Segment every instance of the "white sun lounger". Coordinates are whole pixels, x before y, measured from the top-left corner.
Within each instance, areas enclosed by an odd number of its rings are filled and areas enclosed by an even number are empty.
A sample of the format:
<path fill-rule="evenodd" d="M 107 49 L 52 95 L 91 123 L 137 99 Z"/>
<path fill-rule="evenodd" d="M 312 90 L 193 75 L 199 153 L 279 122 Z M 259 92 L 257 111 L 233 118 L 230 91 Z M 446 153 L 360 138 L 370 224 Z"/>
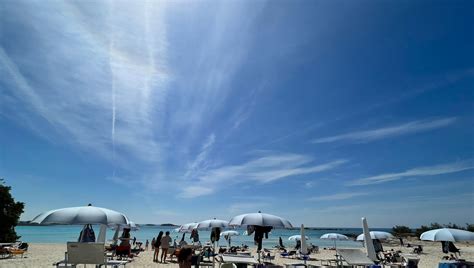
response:
<path fill-rule="evenodd" d="M 248 256 L 226 255 L 222 255 L 221 257 L 223 262 L 226 263 L 234 263 L 253 264 L 258 264 L 258 262 L 254 257 L 250 256 L 246 257 Z"/>
<path fill-rule="evenodd" d="M 65 255 L 65 259 L 61 261 L 54 264 L 57 267 L 74 267 L 79 264 L 94 264 L 98 266 L 111 266 L 115 267 L 120 266 L 125 266 L 129 261 L 108 260 L 105 251 L 105 243 L 95 243 L 73 242 L 67 242 L 67 251 Z"/>
<path fill-rule="evenodd" d="M 355 266 L 365 266 L 372 265 L 375 263 L 370 259 L 368 258 L 366 253 L 358 249 L 337 249 L 337 252 L 340 257 L 350 265 Z"/>

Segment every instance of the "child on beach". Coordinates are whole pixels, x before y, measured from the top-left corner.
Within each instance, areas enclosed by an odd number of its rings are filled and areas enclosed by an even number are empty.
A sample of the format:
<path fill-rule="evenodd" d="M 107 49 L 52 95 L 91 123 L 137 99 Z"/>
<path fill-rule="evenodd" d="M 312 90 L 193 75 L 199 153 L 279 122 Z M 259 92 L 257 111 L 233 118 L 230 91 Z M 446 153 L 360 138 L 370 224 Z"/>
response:
<path fill-rule="evenodd" d="M 147 238 L 145 245 L 145 251 L 147 251 L 149 246 L 149 241 Z"/>

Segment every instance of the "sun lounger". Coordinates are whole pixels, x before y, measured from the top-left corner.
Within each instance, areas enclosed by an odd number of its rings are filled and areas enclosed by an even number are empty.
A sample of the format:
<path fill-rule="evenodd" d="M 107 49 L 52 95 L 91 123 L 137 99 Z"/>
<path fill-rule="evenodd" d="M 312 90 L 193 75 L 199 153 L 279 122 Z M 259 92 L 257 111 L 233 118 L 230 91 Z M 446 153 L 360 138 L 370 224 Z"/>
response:
<path fill-rule="evenodd" d="M 304 264 L 285 264 L 285 267 L 288 268 L 306 268 L 306 265 Z"/>
<path fill-rule="evenodd" d="M 340 257 L 346 262 L 350 265 L 357 266 L 364 266 L 373 265 L 374 263 L 372 260 L 367 257 L 366 253 L 358 249 L 337 249 L 337 252 Z"/>
<path fill-rule="evenodd" d="M 67 251 L 65 255 L 65 259 L 53 264 L 57 267 L 74 267 L 79 264 L 94 264 L 98 266 L 111 266 L 115 267 L 120 266 L 125 266 L 129 261 L 108 260 L 105 251 L 105 243 L 91 243 L 71 242 L 67 242 Z"/>
<path fill-rule="evenodd" d="M 9 248 L 11 249 L 7 249 L 9 250 L 11 255 L 14 256 L 22 255 L 21 256 L 23 259 L 23 255 L 27 252 L 27 250 L 15 248 Z"/>
<path fill-rule="evenodd" d="M 417 267 L 418 263 L 419 263 L 420 259 L 417 255 L 411 254 L 400 254 L 400 255 L 402 258 L 402 265 L 412 267 Z M 415 266 L 412 266 L 413 265 Z"/>
<path fill-rule="evenodd" d="M 297 253 L 297 251 L 288 251 L 290 252 L 286 252 L 280 253 L 281 257 L 289 258 L 291 257 L 295 257 Z"/>
<path fill-rule="evenodd" d="M 251 256 L 231 255 L 224 255 L 220 258 L 222 258 L 222 262 L 227 263 L 236 263 L 253 264 L 258 264 L 258 262 L 255 258 Z"/>
<path fill-rule="evenodd" d="M 224 263 L 220 265 L 220 268 L 237 268 L 237 265 L 233 263 Z"/>
<path fill-rule="evenodd" d="M 0 259 L 4 259 L 9 258 L 12 256 L 10 252 L 7 248 L 0 247 Z"/>

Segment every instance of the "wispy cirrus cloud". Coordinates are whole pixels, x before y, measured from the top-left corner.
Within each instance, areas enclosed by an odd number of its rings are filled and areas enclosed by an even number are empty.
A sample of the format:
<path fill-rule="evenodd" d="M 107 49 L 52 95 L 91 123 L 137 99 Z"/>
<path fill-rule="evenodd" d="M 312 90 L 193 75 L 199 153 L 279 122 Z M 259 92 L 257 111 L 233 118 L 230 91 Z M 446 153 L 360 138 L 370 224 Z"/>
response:
<path fill-rule="evenodd" d="M 333 136 L 314 139 L 312 142 L 315 143 L 328 143 L 340 141 L 352 142 L 359 143 L 363 143 L 381 139 L 416 133 L 435 129 L 445 127 L 452 124 L 456 121 L 456 118 L 452 117 L 450 118 L 445 118 L 433 120 L 424 120 L 414 121 L 398 125 L 391 126 L 375 129 L 360 131 L 356 131 L 344 134 Z"/>
<path fill-rule="evenodd" d="M 251 181 L 259 183 L 268 183 L 285 178 L 294 176 L 321 172 L 333 169 L 347 162 L 344 158 L 325 163 L 315 165 L 312 157 L 300 154 L 283 153 L 273 154 L 260 157 L 239 165 L 231 165 L 223 166 L 205 171 L 197 177 L 197 181 L 195 185 L 184 188 L 181 197 L 196 197 L 210 194 L 215 191 L 221 181 L 225 181 L 231 183 L 242 183 Z"/>
<path fill-rule="evenodd" d="M 198 173 L 200 169 L 206 168 L 205 167 L 208 156 L 210 152 L 211 151 L 216 139 L 216 135 L 213 133 L 208 136 L 208 137 L 202 146 L 200 151 L 199 153 L 194 160 L 190 163 L 189 164 L 186 172 L 184 176 L 186 178 L 190 176 L 195 173 Z"/>
<path fill-rule="evenodd" d="M 344 200 L 362 196 L 368 195 L 371 193 L 365 192 L 349 192 L 347 193 L 340 193 L 329 195 L 319 196 L 313 197 L 306 199 L 309 201 L 325 201 Z"/>
<path fill-rule="evenodd" d="M 2 75 L 2 82 L 12 89 L 7 91 L 12 101 L 11 108 L 16 112 L 7 116 L 19 117 L 37 133 L 50 140 L 61 140 L 77 146 L 83 150 L 94 152 L 105 158 L 115 160 L 112 154 L 112 142 L 116 146 L 117 150 L 136 160 L 147 162 L 156 162 L 160 157 L 161 146 L 154 136 L 152 125 L 156 125 L 156 112 L 166 95 L 166 85 L 169 75 L 166 60 L 167 43 L 166 28 L 161 6 L 157 7 L 155 3 L 145 2 L 126 9 L 114 6 L 121 3 L 109 2 L 95 8 L 114 9 L 105 19 L 85 17 L 79 10 L 87 8 L 77 6 L 73 3 L 64 2 L 54 6 L 62 12 L 50 12 L 48 5 L 29 5 L 22 9 L 22 14 L 16 17 L 14 23 L 24 23 L 26 31 L 32 31 L 27 42 L 17 48 L 6 50 L 0 46 L 0 71 Z M 15 49 L 32 51 L 32 53 L 17 53 Z M 27 48 L 29 43 L 34 43 L 34 47 Z M 95 29 L 89 28 L 91 22 Z M 136 41 L 144 38 L 144 42 Z"/>
<path fill-rule="evenodd" d="M 420 177 L 433 176 L 454 173 L 474 169 L 474 160 L 469 160 L 465 161 L 462 161 L 451 163 L 437 165 L 431 166 L 419 167 L 407 170 L 402 172 L 392 173 L 388 173 L 357 179 L 349 183 L 349 185 L 354 186 L 358 186 L 375 184 L 379 184 L 402 179 L 408 177 Z"/>

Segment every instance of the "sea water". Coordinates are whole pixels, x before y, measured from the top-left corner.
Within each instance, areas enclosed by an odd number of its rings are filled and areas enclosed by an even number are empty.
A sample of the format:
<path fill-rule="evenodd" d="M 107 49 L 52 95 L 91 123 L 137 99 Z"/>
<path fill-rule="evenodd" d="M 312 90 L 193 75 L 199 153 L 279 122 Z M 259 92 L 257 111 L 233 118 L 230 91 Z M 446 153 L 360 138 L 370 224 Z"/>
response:
<path fill-rule="evenodd" d="M 79 234 L 83 226 L 57 225 L 51 226 L 16 226 L 16 233 L 21 236 L 20 240 L 25 242 L 34 243 L 65 243 L 68 241 L 77 241 Z M 361 228 L 334 228 L 332 229 L 305 229 L 305 235 L 309 237 L 309 243 L 321 247 L 334 247 L 334 241 L 322 240 L 318 238 L 325 233 L 338 233 L 355 236 L 363 232 Z M 131 238 L 136 237 L 137 241 L 145 243 L 147 239 L 151 242 L 152 238 L 157 236 L 160 231 L 164 232 L 169 231 L 172 238 L 179 242 L 184 234 L 175 232 L 173 227 L 159 226 L 149 226 L 143 225 L 139 230 L 131 232 Z M 300 229 L 275 229 L 269 234 L 269 238 L 263 240 L 263 246 L 267 248 L 272 248 L 278 244 L 279 237 L 282 237 L 283 242 L 286 247 L 294 247 L 296 241 L 289 241 L 288 238 L 293 235 L 299 235 Z M 254 246 L 253 235 L 249 236 L 243 234 L 245 230 L 241 229 L 235 229 L 241 234 L 238 236 L 232 236 L 231 241 L 233 245 L 240 245 L 244 244 L 252 247 Z M 337 241 L 337 246 L 346 247 L 362 247 L 361 242 L 350 240 L 346 241 Z M 201 230 L 199 233 L 201 244 L 210 240 L 210 231 Z M 108 228 L 106 239 L 111 240 L 115 231 Z M 219 245 L 227 245 L 227 241 L 222 236 L 219 241 Z M 99 226 L 93 226 L 97 237 L 100 229 Z M 190 242 L 189 234 L 185 234 L 185 241 Z M 389 231 L 389 229 L 376 229 L 382 231 Z"/>

